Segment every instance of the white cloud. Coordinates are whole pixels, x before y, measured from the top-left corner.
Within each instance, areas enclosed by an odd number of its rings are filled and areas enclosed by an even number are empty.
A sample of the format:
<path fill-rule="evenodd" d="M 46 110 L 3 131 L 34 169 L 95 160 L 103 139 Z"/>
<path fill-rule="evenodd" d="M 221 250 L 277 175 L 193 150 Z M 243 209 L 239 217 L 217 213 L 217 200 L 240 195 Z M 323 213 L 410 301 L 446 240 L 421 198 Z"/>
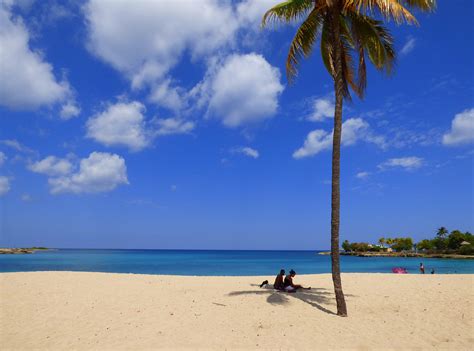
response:
<path fill-rule="evenodd" d="M 370 172 L 364 171 L 360 172 L 359 171 L 356 175 L 357 178 L 361 179 L 365 179 L 370 176 Z"/>
<path fill-rule="evenodd" d="M 86 124 L 87 130 L 87 136 L 106 146 L 126 146 L 132 151 L 139 151 L 149 146 L 156 137 L 167 135 L 190 133 L 195 127 L 195 123 L 178 117 L 168 118 L 155 118 L 147 121 L 144 114 L 146 110 L 145 106 L 139 102 L 135 101 L 131 102 L 119 102 L 115 104 L 109 104 L 105 110 L 88 119 Z"/>
<path fill-rule="evenodd" d="M 473 109 L 469 109 L 455 115 L 454 119 L 452 120 L 451 129 L 450 131 L 443 135 L 442 141 L 444 145 L 455 145 L 466 144 L 474 142 L 474 107 Z"/>
<path fill-rule="evenodd" d="M 1 141 L 0 139 L 0 143 L 9 147 L 17 151 L 25 153 L 34 153 L 35 151 L 27 147 L 19 142 L 15 139 L 2 139 Z"/>
<path fill-rule="evenodd" d="M 174 111 L 178 111 L 185 107 L 186 102 L 184 89 L 177 87 L 172 87 L 170 78 L 152 87 L 151 93 L 149 97 L 149 101 Z"/>
<path fill-rule="evenodd" d="M 254 37 L 258 37 L 260 20 L 267 9 L 274 5 L 274 1 L 245 0 L 236 4 L 229 1 L 211 0 L 189 1 L 190 0 L 158 1 L 137 0 L 133 2 L 122 0 L 111 1 L 97 0 L 90 0 L 84 7 L 88 35 L 87 44 L 89 51 L 119 71 L 130 81 L 132 89 L 149 89 L 148 101 L 171 110 L 177 115 L 182 116 L 184 112 L 209 106 L 207 115 L 221 118 L 225 125 L 233 127 L 273 116 L 278 105 L 277 98 L 282 89 L 279 71 L 268 64 L 263 57 L 255 55 L 235 55 L 219 65 L 216 70 L 209 70 L 197 90 L 207 89 L 199 93 L 204 99 L 194 100 L 196 88 L 193 93 L 178 85 L 179 82 L 172 77 L 172 71 L 187 54 L 193 63 L 204 62 L 208 68 L 220 57 L 225 57 L 230 50 L 242 46 L 242 36 L 252 32 Z M 240 72 L 234 71 L 237 82 L 222 80 L 229 77 L 230 64 L 239 64 Z M 236 104 L 245 102 L 241 113 L 237 111 Z M 246 96 L 240 88 L 249 88 L 250 92 Z M 245 63 L 250 63 L 250 72 L 246 72 Z M 232 106 L 232 98 L 242 99 Z M 232 107 L 230 114 L 226 114 L 226 107 Z M 261 103 L 257 106 L 257 99 L 261 99 Z M 259 94 L 254 98 L 253 93 Z M 190 105 L 192 101 L 197 105 Z"/>
<path fill-rule="evenodd" d="M 118 155 L 114 154 L 98 152 L 92 152 L 89 157 L 81 160 L 78 171 L 69 175 L 48 179 L 51 194 L 70 193 L 94 193 L 111 191 L 121 184 L 128 184 L 127 171 L 124 159 Z"/>
<path fill-rule="evenodd" d="M 411 156 L 412 157 L 393 158 L 389 159 L 383 163 L 379 164 L 378 167 L 379 169 L 384 170 L 390 168 L 403 168 L 407 170 L 413 170 L 419 168 L 424 165 L 423 164 L 424 162 L 423 158 Z"/>
<path fill-rule="evenodd" d="M 408 38 L 406 42 L 400 51 L 401 55 L 406 55 L 412 51 L 415 47 L 416 41 L 416 39 L 412 37 L 408 37 Z"/>
<path fill-rule="evenodd" d="M 184 52 L 188 50 L 194 58 L 206 56 L 231 42 L 238 27 L 238 23 L 233 12 L 232 4 L 214 0 L 189 1 L 185 0 L 161 1 L 152 1 L 140 0 L 132 2 L 125 0 L 106 1 L 102 0 L 90 0 L 84 8 L 88 29 L 88 45 L 91 52 L 123 73 L 132 81 L 133 87 L 138 88 L 156 81 L 164 77 L 179 61 Z"/>
<path fill-rule="evenodd" d="M 154 131 L 154 135 L 159 136 L 165 135 L 180 134 L 185 134 L 191 132 L 195 128 L 195 124 L 191 121 L 187 121 L 177 118 L 168 118 L 164 119 L 157 119 L 153 120 L 153 124 L 156 126 L 156 130 Z"/>
<path fill-rule="evenodd" d="M 278 97 L 284 88 L 280 81 L 280 71 L 268 63 L 262 55 L 253 54 L 239 55 L 235 54 L 228 57 L 221 63 L 216 66 L 214 72 L 210 73 L 201 84 L 201 94 L 208 102 L 207 116 L 221 120 L 226 127 L 236 127 L 247 124 L 255 123 L 273 117 L 278 110 Z"/>
<path fill-rule="evenodd" d="M 354 145 L 359 140 L 376 144 L 380 147 L 384 147 L 384 137 L 373 135 L 370 131 L 369 124 L 361 118 L 352 118 L 345 121 L 342 125 L 342 133 L 341 144 L 344 146 Z M 303 146 L 293 153 L 293 158 L 298 159 L 315 155 L 324 150 L 332 149 L 332 133 L 327 132 L 324 130 L 319 129 L 312 131 L 308 134 Z"/>
<path fill-rule="evenodd" d="M 244 0 L 235 5 L 231 1 L 211 0 L 192 1 L 188 0 L 168 0 L 160 1 L 138 0 L 132 2 L 125 0 L 90 0 L 84 7 L 84 11 L 88 33 L 88 47 L 91 52 L 127 76 L 135 89 L 166 80 L 171 69 L 175 67 L 186 53 L 190 53 L 192 59 L 208 59 L 218 52 L 237 46 L 238 33 L 243 31 L 259 33 L 261 19 L 266 11 L 278 2 L 271 0 Z"/>
<path fill-rule="evenodd" d="M 304 145 L 293 153 L 293 157 L 297 159 L 306 157 L 314 155 L 318 153 L 331 147 L 332 139 L 332 134 L 329 133 L 323 130 L 314 130 L 309 133 L 304 141 Z"/>
<path fill-rule="evenodd" d="M 4 153 L 0 151 L 0 167 L 3 166 L 4 162 L 6 161 L 7 157 Z"/>
<path fill-rule="evenodd" d="M 70 161 L 66 159 L 62 159 L 54 156 L 50 156 L 29 165 L 28 169 L 36 173 L 45 174 L 45 175 L 54 176 L 65 175 L 70 173 L 72 169 L 72 165 Z"/>
<path fill-rule="evenodd" d="M 74 102 L 72 101 L 68 101 L 67 103 L 63 105 L 61 109 L 60 114 L 61 119 L 66 120 L 76 117 L 80 114 L 81 110 L 78 105 Z"/>
<path fill-rule="evenodd" d="M 9 192 L 10 188 L 10 183 L 9 178 L 8 178 L 5 176 L 0 176 L 0 196 L 4 195 Z"/>
<path fill-rule="evenodd" d="M 266 11 L 280 2 L 273 0 L 244 0 L 238 4 L 236 9 L 239 22 L 241 26 L 245 26 L 252 25 L 255 29 L 259 28 L 263 17 Z"/>
<path fill-rule="evenodd" d="M 317 98 L 314 102 L 312 114 L 308 117 L 308 120 L 313 121 L 322 121 L 327 118 L 333 118 L 334 114 L 334 104 L 332 100 L 333 99 L 325 98 Z"/>
<path fill-rule="evenodd" d="M 9 2 L 2 1 L 0 4 L 0 66 L 0 105 L 16 109 L 33 109 L 43 105 L 48 105 L 65 100 L 71 93 L 70 88 L 67 81 L 59 81 L 55 78 L 52 65 L 45 61 L 41 54 L 30 49 L 29 45 L 30 35 L 25 25 L 20 17 L 14 17 L 10 11 L 10 6 Z"/>
<path fill-rule="evenodd" d="M 245 155 L 252 158 L 257 159 L 259 156 L 259 151 L 250 147 L 237 147 L 232 149 L 231 150 L 232 153 L 237 153 Z"/>
<path fill-rule="evenodd" d="M 146 111 L 145 106 L 138 102 L 134 101 L 129 103 L 125 102 L 120 102 L 115 104 L 109 105 L 105 111 L 97 114 L 89 119 L 86 124 L 87 130 L 87 137 L 94 139 L 94 140 L 107 146 L 125 146 L 134 151 L 138 151 L 148 146 L 150 140 L 145 129 L 145 121 L 143 113 Z"/>

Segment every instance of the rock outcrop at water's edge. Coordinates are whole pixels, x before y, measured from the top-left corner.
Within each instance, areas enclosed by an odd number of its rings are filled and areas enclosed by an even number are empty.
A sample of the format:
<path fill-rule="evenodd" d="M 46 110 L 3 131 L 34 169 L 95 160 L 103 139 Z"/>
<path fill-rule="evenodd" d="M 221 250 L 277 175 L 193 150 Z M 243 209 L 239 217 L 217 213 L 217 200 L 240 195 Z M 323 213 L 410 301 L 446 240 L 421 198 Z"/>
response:
<path fill-rule="evenodd" d="M 0 254 L 31 254 L 37 251 L 48 250 L 47 248 L 41 248 L 43 247 L 38 248 L 34 247 L 35 248 L 0 248 Z"/>

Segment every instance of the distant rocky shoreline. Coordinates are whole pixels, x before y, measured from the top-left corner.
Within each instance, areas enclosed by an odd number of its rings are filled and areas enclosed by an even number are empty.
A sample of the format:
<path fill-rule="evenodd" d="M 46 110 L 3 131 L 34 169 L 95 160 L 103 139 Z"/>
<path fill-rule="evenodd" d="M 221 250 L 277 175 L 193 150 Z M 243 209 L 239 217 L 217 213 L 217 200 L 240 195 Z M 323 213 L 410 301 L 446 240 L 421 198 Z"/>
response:
<path fill-rule="evenodd" d="M 428 258 L 436 258 L 459 259 L 474 259 L 474 255 L 447 254 L 430 254 L 410 252 L 405 252 L 407 253 L 401 252 L 340 252 L 340 255 L 346 256 L 369 257 L 405 257 Z M 320 252 L 319 255 L 330 255 L 330 252 Z"/>
<path fill-rule="evenodd" d="M 35 251 L 39 251 L 50 250 L 50 249 L 42 247 L 34 247 L 30 248 L 0 248 L 0 254 L 31 254 L 37 252 Z"/>

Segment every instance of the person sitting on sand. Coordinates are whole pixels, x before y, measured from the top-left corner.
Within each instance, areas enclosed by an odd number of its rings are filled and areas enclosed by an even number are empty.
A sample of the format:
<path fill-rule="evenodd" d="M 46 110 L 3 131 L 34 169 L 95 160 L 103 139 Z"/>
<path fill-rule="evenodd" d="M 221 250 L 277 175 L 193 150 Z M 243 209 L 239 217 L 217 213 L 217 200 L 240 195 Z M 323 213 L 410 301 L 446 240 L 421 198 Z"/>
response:
<path fill-rule="evenodd" d="M 311 287 L 305 288 L 301 285 L 295 284 L 293 282 L 293 278 L 295 277 L 296 273 L 294 270 L 290 270 L 289 275 L 286 276 L 284 280 L 284 290 L 288 292 L 295 292 L 299 289 L 311 289 Z"/>
<path fill-rule="evenodd" d="M 284 282 L 285 270 L 283 269 L 281 269 L 279 274 L 276 276 L 273 287 L 277 290 L 283 290 L 284 288 Z"/>

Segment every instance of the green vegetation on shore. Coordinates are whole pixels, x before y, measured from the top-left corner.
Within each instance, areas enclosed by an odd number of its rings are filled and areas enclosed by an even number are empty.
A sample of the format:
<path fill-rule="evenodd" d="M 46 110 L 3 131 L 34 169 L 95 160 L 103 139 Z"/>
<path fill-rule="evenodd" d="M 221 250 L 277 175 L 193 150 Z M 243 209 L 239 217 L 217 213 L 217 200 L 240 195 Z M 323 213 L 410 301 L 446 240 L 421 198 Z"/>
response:
<path fill-rule="evenodd" d="M 378 244 L 373 244 L 365 242 L 350 242 L 346 239 L 341 246 L 346 253 L 352 254 L 368 253 L 398 256 L 400 253 L 407 254 L 413 254 L 417 256 L 448 255 L 456 256 L 463 255 L 474 255 L 474 235 L 469 232 L 462 232 L 458 230 L 454 230 L 450 232 L 444 227 L 440 227 L 437 232 L 434 238 L 430 239 L 424 239 L 415 244 L 411 237 L 381 238 L 378 240 Z"/>

